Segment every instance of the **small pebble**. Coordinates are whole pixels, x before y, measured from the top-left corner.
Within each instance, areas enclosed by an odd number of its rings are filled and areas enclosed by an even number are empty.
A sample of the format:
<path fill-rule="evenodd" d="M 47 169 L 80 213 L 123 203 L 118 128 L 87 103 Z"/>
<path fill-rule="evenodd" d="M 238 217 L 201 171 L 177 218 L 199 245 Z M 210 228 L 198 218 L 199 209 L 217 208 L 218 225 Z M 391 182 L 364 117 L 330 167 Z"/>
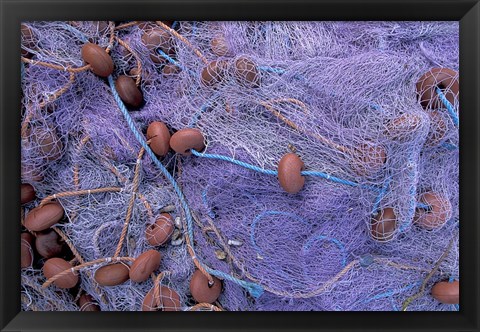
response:
<path fill-rule="evenodd" d="M 175 220 L 175 226 L 179 229 L 181 230 L 183 228 L 182 221 L 180 217 L 176 217 Z"/>
<path fill-rule="evenodd" d="M 221 260 L 225 260 L 227 256 L 227 254 L 223 251 L 218 249 L 216 250 L 215 251 L 215 255 L 217 259 Z"/>
<path fill-rule="evenodd" d="M 228 240 L 228 245 L 235 246 L 242 246 L 243 242 L 238 240 Z"/>
<path fill-rule="evenodd" d="M 175 205 L 168 205 L 164 207 L 161 210 L 161 212 L 169 213 L 174 212 L 176 208 L 175 209 Z"/>
<path fill-rule="evenodd" d="M 369 254 L 362 256 L 360 260 L 360 265 L 363 267 L 367 267 L 371 265 L 374 261 L 373 256 Z"/>

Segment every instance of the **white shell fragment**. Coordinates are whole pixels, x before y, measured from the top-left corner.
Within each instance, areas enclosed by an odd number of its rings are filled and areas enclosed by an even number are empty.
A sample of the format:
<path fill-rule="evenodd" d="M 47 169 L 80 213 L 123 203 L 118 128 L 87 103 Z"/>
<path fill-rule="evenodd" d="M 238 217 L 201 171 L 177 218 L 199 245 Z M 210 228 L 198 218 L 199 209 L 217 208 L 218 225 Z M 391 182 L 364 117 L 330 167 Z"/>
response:
<path fill-rule="evenodd" d="M 227 245 L 235 246 L 239 246 L 243 245 L 243 242 L 242 242 L 238 240 L 231 240 L 229 239 L 227 243 L 229 244 Z"/>

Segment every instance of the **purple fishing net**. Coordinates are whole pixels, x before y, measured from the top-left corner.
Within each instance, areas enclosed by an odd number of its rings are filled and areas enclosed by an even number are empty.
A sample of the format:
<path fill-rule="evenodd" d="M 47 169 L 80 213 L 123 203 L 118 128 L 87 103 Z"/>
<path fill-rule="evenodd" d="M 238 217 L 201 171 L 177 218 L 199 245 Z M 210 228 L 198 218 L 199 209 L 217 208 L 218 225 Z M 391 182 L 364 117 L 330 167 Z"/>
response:
<path fill-rule="evenodd" d="M 113 22 L 25 22 L 31 34 L 22 37 L 22 49 L 29 60 L 22 62 L 22 182 L 33 184 L 38 200 L 24 206 L 26 214 L 48 196 L 59 193 L 115 187 L 119 190 L 57 197 L 65 211 L 65 219 L 57 225 L 86 263 L 114 255 L 135 185 L 135 167 L 140 163 L 137 194 L 120 256 L 135 258 L 151 248 L 162 252 L 162 261 L 155 273 L 165 272 L 161 283 L 179 294 L 182 311 L 196 306 L 188 286 L 195 268 L 188 246 L 188 229 L 192 228 L 195 258 L 207 267 L 223 273 L 223 290 L 215 305 L 226 310 L 425 311 L 458 311 L 458 306 L 440 303 L 429 292 L 436 282 L 458 280 L 459 170 L 458 95 L 450 99 L 451 86 L 440 86 L 447 102 L 424 106 L 419 99 L 417 83 L 431 68 L 446 68 L 458 73 L 459 22 L 173 22 L 170 30 L 155 22 L 112 27 Z M 164 121 L 171 133 L 190 127 L 200 129 L 207 147 L 199 154 L 183 156 L 171 151 L 159 160 L 179 183 L 194 219 L 191 226 L 177 194 L 148 155 L 137 161 L 142 146 L 123 116 L 106 79 L 86 70 L 73 74 L 60 68 L 79 68 L 84 65 L 80 49 L 88 41 L 108 50 L 114 63 L 113 80 L 124 74 L 136 80 L 139 68 L 143 104 L 137 108 L 128 108 L 134 124 L 144 135 L 150 122 Z M 105 262 L 89 266 L 78 271 L 80 282 L 74 292 L 51 285 L 43 289 L 42 258 L 30 268 L 22 270 L 22 310 L 80 310 L 75 301 L 79 291 L 90 294 L 102 311 L 140 311 L 145 297 L 155 284 L 154 277 L 140 283 L 129 281 L 114 287 L 99 286 L 92 276 Z M 305 184 L 297 194 L 289 194 L 280 186 L 278 177 L 252 168 L 275 171 L 285 153 L 296 153 L 305 164 Z M 175 236 L 165 245 L 153 247 L 145 239 L 145 231 L 163 211 L 175 218 Z M 153 30 L 165 33 L 169 47 L 145 43 L 145 35 Z M 378 221 L 388 214 L 394 216 L 395 227 L 387 233 Z M 258 285 L 264 293 L 257 297 L 240 283 L 224 276 Z M 427 223 L 433 212 L 445 220 L 433 226 Z M 430 89 L 438 83 L 434 74 Z M 231 159 L 249 164 L 236 165 Z M 408 300 L 422 290 L 421 296 Z"/>

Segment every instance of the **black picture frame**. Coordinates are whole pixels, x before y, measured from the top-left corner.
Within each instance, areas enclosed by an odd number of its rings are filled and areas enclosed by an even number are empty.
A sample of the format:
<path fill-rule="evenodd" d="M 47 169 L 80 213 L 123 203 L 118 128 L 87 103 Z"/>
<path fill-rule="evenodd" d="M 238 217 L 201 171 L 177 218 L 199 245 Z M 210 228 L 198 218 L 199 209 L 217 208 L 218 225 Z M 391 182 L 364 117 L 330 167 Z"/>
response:
<path fill-rule="evenodd" d="M 331 0 L 327 1 L 261 0 L 173 0 L 167 1 L 151 0 L 129 1 L 62 0 L 0 0 L 1 47 L 0 172 L 1 254 L 0 267 L 0 326 L 3 331 L 102 331 L 106 330 L 127 331 L 212 331 L 229 330 L 233 331 L 306 330 L 345 331 L 479 331 L 479 237 L 479 187 L 480 69 L 480 5 L 478 0 L 425 0 L 421 1 L 399 0 L 386 1 L 366 0 Z M 179 20 L 402 20 L 460 20 L 460 113 L 460 214 L 461 218 L 460 237 L 460 276 L 461 282 L 460 311 L 456 312 L 264 312 L 230 312 L 191 314 L 177 313 L 104 312 L 93 314 L 74 312 L 20 312 L 20 237 L 19 209 L 20 203 L 20 88 L 20 22 L 38 20 L 160 20 L 173 18 Z"/>

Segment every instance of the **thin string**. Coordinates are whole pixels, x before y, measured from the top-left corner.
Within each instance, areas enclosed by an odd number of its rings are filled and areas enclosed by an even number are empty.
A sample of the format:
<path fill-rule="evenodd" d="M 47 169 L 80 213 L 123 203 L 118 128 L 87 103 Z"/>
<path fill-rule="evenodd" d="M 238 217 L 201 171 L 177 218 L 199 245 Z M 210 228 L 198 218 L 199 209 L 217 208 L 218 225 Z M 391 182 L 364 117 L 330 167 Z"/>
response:
<path fill-rule="evenodd" d="M 221 155 L 201 153 L 197 151 L 192 149 L 191 151 L 193 155 L 204 158 L 211 159 L 226 161 L 245 168 L 267 175 L 278 176 L 278 171 L 274 170 L 267 170 L 251 164 L 231 158 L 231 157 Z M 301 171 L 300 174 L 304 176 L 310 176 L 319 177 L 340 184 L 369 189 L 376 192 L 380 192 L 382 189 L 375 186 L 359 184 L 352 181 L 347 180 L 336 177 L 323 172 L 315 171 Z"/>
<path fill-rule="evenodd" d="M 442 93 L 441 89 L 437 87 L 436 90 L 437 93 L 440 99 L 443 103 L 447 109 L 449 114 L 455 125 L 457 128 L 459 125 L 459 120 L 458 116 L 455 111 L 453 106 L 448 100 L 444 94 Z"/>
<path fill-rule="evenodd" d="M 119 107 L 130 129 L 140 144 L 144 147 L 146 152 L 154 163 L 160 170 L 161 172 L 170 183 L 174 189 L 184 210 L 186 218 L 188 235 L 191 248 L 194 252 L 193 241 L 193 222 L 191 213 L 187 201 L 174 178 L 167 170 L 157 158 L 154 153 L 148 145 L 145 139 L 141 133 L 136 127 L 124 104 L 121 100 L 115 88 L 115 85 L 111 74 L 108 78 L 109 83 L 113 96 Z M 207 272 L 220 278 L 231 281 L 247 289 L 252 296 L 256 298 L 262 295 L 263 291 L 263 288 L 257 284 L 245 281 L 235 278 L 230 275 L 220 271 L 212 269 L 202 264 Z"/>

